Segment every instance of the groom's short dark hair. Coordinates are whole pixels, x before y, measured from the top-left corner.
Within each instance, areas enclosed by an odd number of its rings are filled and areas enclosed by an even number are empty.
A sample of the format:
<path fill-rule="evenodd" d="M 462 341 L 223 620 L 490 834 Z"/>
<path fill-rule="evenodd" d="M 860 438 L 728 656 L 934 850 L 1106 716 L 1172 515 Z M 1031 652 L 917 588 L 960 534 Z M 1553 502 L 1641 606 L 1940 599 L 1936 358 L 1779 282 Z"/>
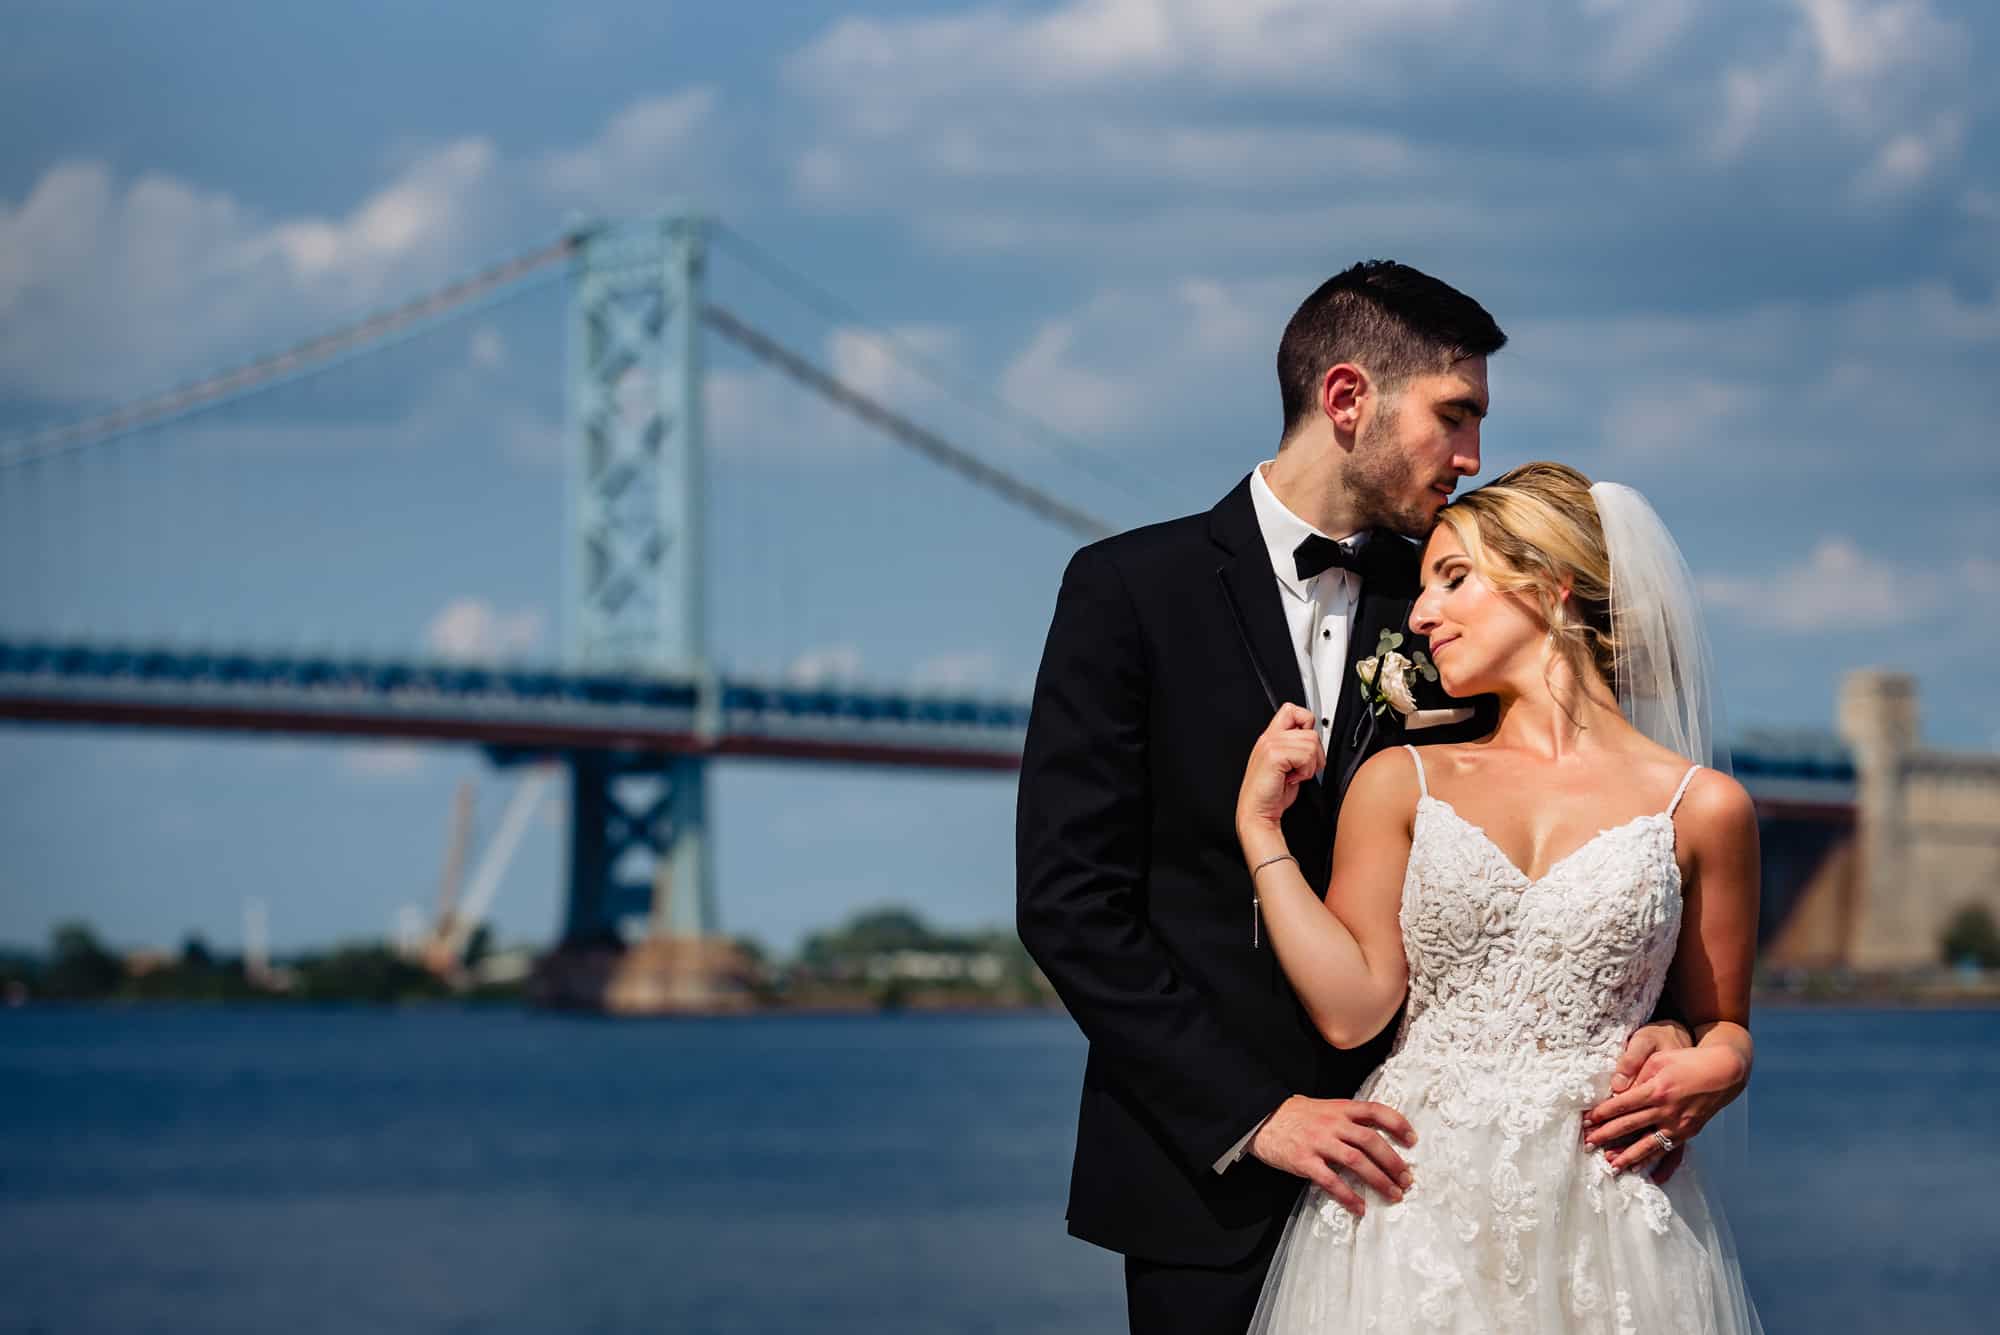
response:
<path fill-rule="evenodd" d="M 1385 390 L 1392 391 L 1414 373 L 1443 371 L 1462 359 L 1487 356 L 1505 345 L 1507 337 L 1483 306 L 1451 286 L 1407 265 L 1385 259 L 1359 262 L 1326 281 L 1302 303 L 1286 326 L 1278 350 L 1277 363 L 1286 436 L 1317 411 L 1321 383 L 1327 368 L 1345 361 L 1362 366 Z"/>

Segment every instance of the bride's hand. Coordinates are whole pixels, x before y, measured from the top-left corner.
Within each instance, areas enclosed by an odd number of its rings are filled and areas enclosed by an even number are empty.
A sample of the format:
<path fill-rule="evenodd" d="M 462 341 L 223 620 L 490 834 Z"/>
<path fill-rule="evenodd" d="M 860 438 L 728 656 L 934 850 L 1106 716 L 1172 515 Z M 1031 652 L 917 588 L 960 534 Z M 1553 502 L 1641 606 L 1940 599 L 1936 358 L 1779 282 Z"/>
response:
<path fill-rule="evenodd" d="M 1656 1051 L 1646 1059 L 1631 1084 L 1585 1113 L 1586 1142 L 1594 1147 L 1638 1137 L 1610 1157 L 1611 1166 L 1619 1172 L 1636 1166 L 1661 1153 L 1652 1131 L 1662 1130 L 1679 1145 L 1685 1145 L 1719 1111 L 1741 1093 L 1749 1078 L 1743 1056 L 1725 1044 Z"/>
<path fill-rule="evenodd" d="M 1282 816 L 1296 798 L 1301 783 L 1316 776 L 1326 763 L 1312 712 L 1300 706 L 1286 703 L 1279 710 L 1255 744 L 1248 760 L 1236 810 L 1238 836 L 1246 839 L 1275 830 Z"/>

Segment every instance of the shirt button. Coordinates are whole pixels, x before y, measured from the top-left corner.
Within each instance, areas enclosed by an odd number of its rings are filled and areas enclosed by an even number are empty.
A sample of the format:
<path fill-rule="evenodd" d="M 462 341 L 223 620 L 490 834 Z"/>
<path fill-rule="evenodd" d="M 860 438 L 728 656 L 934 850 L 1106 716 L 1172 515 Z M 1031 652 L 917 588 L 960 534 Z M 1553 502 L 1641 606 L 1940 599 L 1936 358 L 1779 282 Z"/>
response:
<path fill-rule="evenodd" d="M 1323 630 L 1323 638 L 1330 639 L 1331 637 L 1331 630 L 1329 628 Z"/>
<path fill-rule="evenodd" d="M 1325 718 L 1320 718 L 1320 726 L 1323 728 L 1330 728 L 1330 721 Z"/>

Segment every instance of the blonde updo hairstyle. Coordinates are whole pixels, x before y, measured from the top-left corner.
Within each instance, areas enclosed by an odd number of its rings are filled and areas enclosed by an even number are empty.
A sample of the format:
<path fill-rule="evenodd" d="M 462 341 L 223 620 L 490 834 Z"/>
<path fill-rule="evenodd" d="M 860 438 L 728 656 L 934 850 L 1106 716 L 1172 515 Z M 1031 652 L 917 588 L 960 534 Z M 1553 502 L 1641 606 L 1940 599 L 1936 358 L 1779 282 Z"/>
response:
<path fill-rule="evenodd" d="M 1497 591 L 1530 599 L 1549 631 L 1556 654 L 1569 668 L 1579 688 L 1594 676 L 1614 691 L 1619 657 L 1610 619 L 1611 572 L 1600 517 L 1590 492 L 1591 480 L 1573 468 L 1550 461 L 1525 464 L 1470 492 L 1440 512 L 1439 521 L 1453 530 L 1482 579 Z"/>

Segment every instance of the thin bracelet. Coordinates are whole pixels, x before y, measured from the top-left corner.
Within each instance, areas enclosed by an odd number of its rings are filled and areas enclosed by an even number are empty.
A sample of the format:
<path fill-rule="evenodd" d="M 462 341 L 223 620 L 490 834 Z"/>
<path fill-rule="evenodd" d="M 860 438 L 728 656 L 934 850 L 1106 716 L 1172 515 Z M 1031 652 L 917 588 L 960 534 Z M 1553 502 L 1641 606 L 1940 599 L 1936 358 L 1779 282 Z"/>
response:
<path fill-rule="evenodd" d="M 1295 856 L 1289 853 L 1284 853 L 1264 860 L 1251 869 L 1251 875 L 1254 881 L 1256 874 L 1266 867 L 1280 861 L 1291 860 L 1296 864 L 1297 860 Z"/>
<path fill-rule="evenodd" d="M 1261 902 L 1255 891 L 1255 876 L 1262 869 L 1276 862 L 1291 860 L 1297 865 L 1297 858 L 1289 852 L 1266 859 L 1252 868 L 1250 873 L 1253 883 L 1252 908 L 1252 949 L 1260 948 L 1259 929 Z"/>

